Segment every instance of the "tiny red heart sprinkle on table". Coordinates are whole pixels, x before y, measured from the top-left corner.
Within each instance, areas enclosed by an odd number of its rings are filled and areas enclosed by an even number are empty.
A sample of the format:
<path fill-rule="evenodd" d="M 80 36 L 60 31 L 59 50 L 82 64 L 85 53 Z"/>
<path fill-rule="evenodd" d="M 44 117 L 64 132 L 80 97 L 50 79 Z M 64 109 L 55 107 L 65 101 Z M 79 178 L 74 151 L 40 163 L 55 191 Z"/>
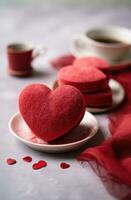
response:
<path fill-rule="evenodd" d="M 27 157 L 23 157 L 23 161 L 28 162 L 32 162 L 32 158 L 29 156 L 25 156 Z"/>
<path fill-rule="evenodd" d="M 46 167 L 47 166 L 47 162 L 43 160 L 41 160 L 37 163 L 40 165 L 42 166 L 40 167 Z"/>
<path fill-rule="evenodd" d="M 16 160 L 11 158 L 8 158 L 7 160 L 7 164 L 10 165 L 12 165 L 16 163 Z"/>
<path fill-rule="evenodd" d="M 66 169 L 70 167 L 71 166 L 67 163 L 63 162 L 60 164 L 60 166 L 62 169 Z"/>
<path fill-rule="evenodd" d="M 40 164 L 38 163 L 34 163 L 32 166 L 32 167 L 34 170 L 41 169 L 42 168 Z"/>
<path fill-rule="evenodd" d="M 47 166 L 47 162 L 43 160 L 39 160 L 41 161 L 38 161 L 38 163 L 34 163 L 32 166 L 33 169 L 35 170 L 40 169 Z"/>

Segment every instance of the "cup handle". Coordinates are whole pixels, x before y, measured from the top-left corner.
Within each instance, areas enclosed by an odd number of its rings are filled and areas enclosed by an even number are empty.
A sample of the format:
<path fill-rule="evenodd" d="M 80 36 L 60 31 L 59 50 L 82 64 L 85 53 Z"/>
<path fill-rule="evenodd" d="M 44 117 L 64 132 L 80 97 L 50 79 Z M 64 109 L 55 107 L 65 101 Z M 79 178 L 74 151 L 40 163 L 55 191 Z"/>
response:
<path fill-rule="evenodd" d="M 42 46 L 40 46 L 38 47 L 37 48 L 33 50 L 32 58 L 34 59 L 40 56 L 46 55 L 44 54 L 47 52 L 47 48 Z"/>
<path fill-rule="evenodd" d="M 77 54 L 78 51 L 78 54 L 84 52 L 84 50 L 88 48 L 87 40 L 86 36 L 85 36 L 81 34 L 77 34 L 79 35 L 75 35 L 73 39 L 73 48 Z"/>

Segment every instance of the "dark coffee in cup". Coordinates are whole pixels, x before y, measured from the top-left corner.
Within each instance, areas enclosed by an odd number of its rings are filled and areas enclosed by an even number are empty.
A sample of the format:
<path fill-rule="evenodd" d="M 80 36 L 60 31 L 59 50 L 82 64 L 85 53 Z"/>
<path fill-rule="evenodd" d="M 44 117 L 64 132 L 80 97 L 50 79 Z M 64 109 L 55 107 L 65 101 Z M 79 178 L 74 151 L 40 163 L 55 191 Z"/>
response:
<path fill-rule="evenodd" d="M 117 40 L 113 38 L 99 37 L 93 38 L 95 41 L 104 43 L 109 44 L 122 44 L 125 43 L 119 40 Z"/>
<path fill-rule="evenodd" d="M 115 38 L 101 37 L 103 36 L 99 37 L 91 38 L 98 42 L 108 44 L 124 44 L 124 42 L 116 39 Z"/>

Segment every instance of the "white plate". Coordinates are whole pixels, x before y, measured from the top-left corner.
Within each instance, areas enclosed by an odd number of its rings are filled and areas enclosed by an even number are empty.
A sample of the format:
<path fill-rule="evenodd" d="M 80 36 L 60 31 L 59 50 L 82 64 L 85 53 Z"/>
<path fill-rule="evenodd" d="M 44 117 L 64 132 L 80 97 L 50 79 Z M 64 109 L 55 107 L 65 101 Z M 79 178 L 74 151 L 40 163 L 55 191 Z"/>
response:
<path fill-rule="evenodd" d="M 34 135 L 26 124 L 22 117 L 20 113 L 15 113 L 17 114 L 13 115 L 9 121 L 9 129 L 12 134 L 19 140 L 33 149 L 40 151 L 53 153 L 57 153 L 69 151 L 73 150 L 78 148 L 88 141 L 97 133 L 98 129 L 98 124 L 96 118 L 90 113 L 86 111 L 84 116 L 82 120 L 79 125 L 67 134 L 58 139 L 51 143 L 50 144 L 39 138 L 38 138 Z M 75 135 L 75 139 L 74 137 Z"/>
<path fill-rule="evenodd" d="M 112 92 L 112 105 L 111 107 L 103 108 L 94 108 L 88 107 L 87 110 L 92 113 L 100 113 L 109 111 L 114 109 L 121 104 L 124 99 L 125 95 L 125 91 L 123 87 L 120 83 L 113 79 L 110 79 L 109 82 L 109 87 L 111 88 Z"/>

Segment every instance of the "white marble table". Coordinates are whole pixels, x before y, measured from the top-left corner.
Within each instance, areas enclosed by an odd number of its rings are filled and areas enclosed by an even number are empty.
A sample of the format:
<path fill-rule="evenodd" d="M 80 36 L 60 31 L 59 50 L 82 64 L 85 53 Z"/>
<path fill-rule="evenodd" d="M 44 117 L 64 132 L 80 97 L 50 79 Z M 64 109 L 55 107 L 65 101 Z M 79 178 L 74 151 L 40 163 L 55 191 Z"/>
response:
<path fill-rule="evenodd" d="M 45 83 L 51 86 L 56 75 L 56 72 L 52 69 L 48 63 L 48 59 L 62 53 L 68 52 L 71 42 L 71 38 L 74 33 L 83 31 L 87 28 L 91 26 L 107 24 L 116 24 L 131 27 L 130 20 L 131 16 L 130 7 L 104 8 L 90 8 L 87 6 L 75 6 L 61 6 L 51 7 L 47 6 L 41 7 L 37 7 L 37 6 L 24 8 L 6 7 L 0 8 L 0 79 L 0 199 L 7 200 L 71 200 L 106 200 L 112 200 L 115 198 L 108 194 L 100 179 L 94 174 L 90 167 L 84 168 L 75 160 L 75 156 L 79 154 L 76 152 L 56 155 L 37 152 L 30 149 L 16 140 L 10 133 L 8 129 L 8 120 L 18 109 L 17 101 L 20 90 L 26 85 L 33 82 L 38 82 Z M 38 58 L 33 64 L 38 71 L 37 75 L 35 77 L 22 79 L 11 77 L 6 73 L 6 69 L 7 63 L 5 49 L 7 44 L 14 41 L 31 41 L 35 44 L 40 44 L 48 46 L 48 52 L 45 58 Z M 34 161 L 41 159 L 45 159 L 48 163 L 48 167 L 43 170 L 33 171 L 30 164 L 22 162 L 21 158 L 26 155 L 31 155 Z M 97 117 L 103 129 L 103 134 L 107 135 L 107 121 L 104 115 L 97 116 Z M 71 164 L 71 168 L 67 170 L 61 170 L 58 164 L 62 161 L 66 161 Z M 19 162 L 13 166 L 8 166 L 5 159 L 9 157 L 15 157 Z M 95 140 L 99 139 L 100 135 Z M 89 144 L 92 145 L 93 142 Z"/>

